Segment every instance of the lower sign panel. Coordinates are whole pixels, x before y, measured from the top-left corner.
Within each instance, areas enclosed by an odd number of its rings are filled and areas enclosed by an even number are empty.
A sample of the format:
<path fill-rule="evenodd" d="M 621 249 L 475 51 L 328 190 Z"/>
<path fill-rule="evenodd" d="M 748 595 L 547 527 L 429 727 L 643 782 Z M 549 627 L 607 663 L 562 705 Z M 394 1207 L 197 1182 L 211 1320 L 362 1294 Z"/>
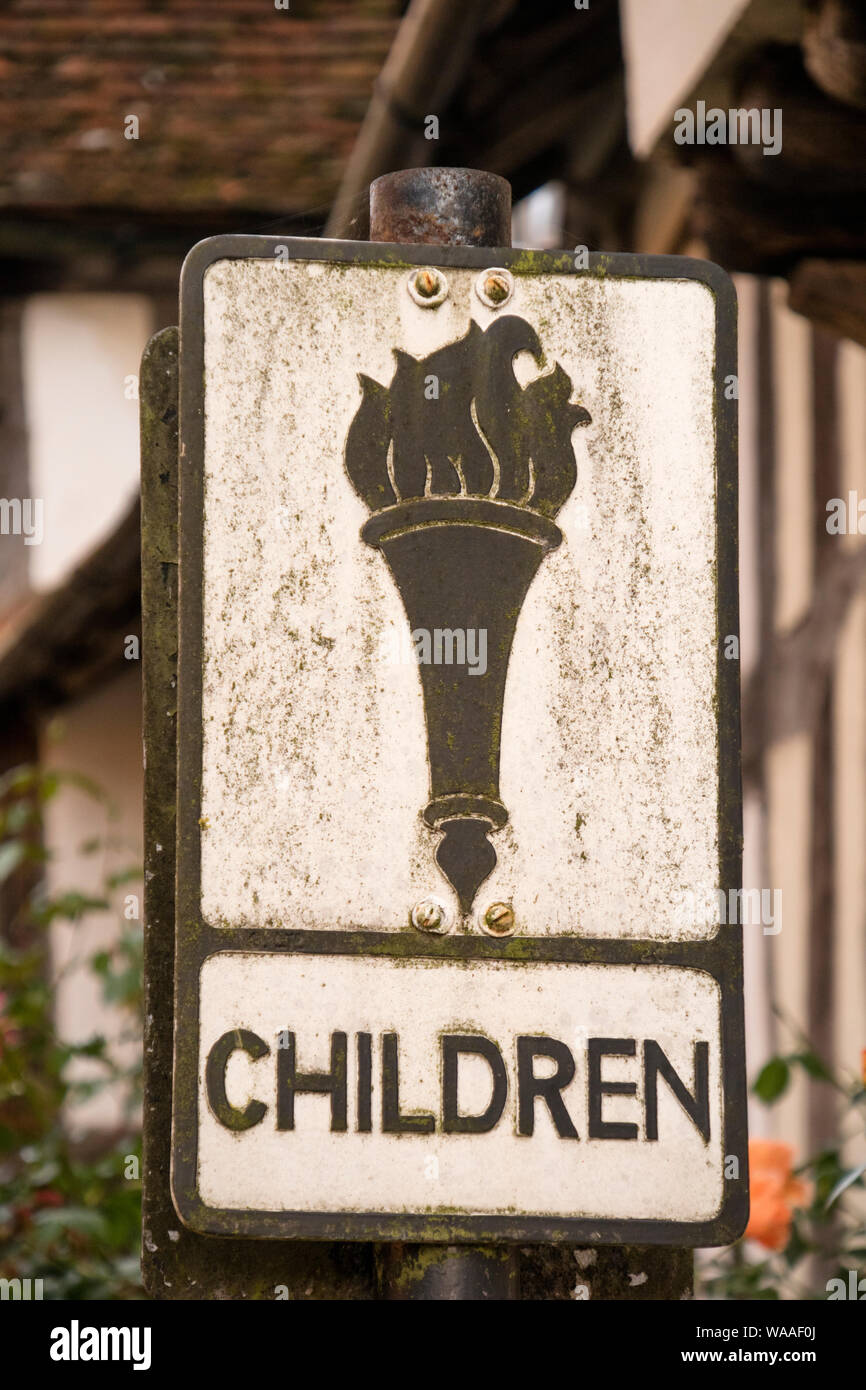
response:
<path fill-rule="evenodd" d="M 316 954 L 217 952 L 201 968 L 197 1108 L 198 1152 L 174 1172 L 175 1197 L 186 1223 L 208 1233 L 328 1235 L 347 1228 L 406 1231 L 438 1217 L 454 1228 L 519 1239 L 543 1226 L 549 1237 L 592 1238 L 595 1223 L 622 1223 L 622 1237 L 695 1240 L 716 1226 L 735 1173 L 726 1173 L 720 987 L 712 974 L 683 966 L 376 958 Z"/>

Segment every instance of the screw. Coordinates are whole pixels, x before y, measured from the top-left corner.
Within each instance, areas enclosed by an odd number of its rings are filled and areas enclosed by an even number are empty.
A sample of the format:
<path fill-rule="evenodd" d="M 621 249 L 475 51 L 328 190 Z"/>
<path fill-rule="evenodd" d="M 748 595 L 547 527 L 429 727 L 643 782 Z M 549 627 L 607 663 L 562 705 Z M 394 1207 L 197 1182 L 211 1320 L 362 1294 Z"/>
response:
<path fill-rule="evenodd" d="M 446 929 L 445 914 L 442 905 L 433 898 L 427 898 L 416 904 L 411 911 L 410 918 L 412 925 L 420 930 L 430 932 L 438 932 Z"/>
<path fill-rule="evenodd" d="M 440 287 L 439 278 L 434 271 L 427 269 L 423 269 L 416 274 L 415 281 L 415 285 L 418 292 L 423 298 L 431 298 L 436 294 Z"/>
<path fill-rule="evenodd" d="M 509 281 L 501 272 L 493 272 L 484 279 L 484 292 L 489 300 L 496 304 L 502 303 L 509 296 L 511 288 Z"/>
<path fill-rule="evenodd" d="M 484 915 L 483 922 L 485 927 L 493 936 L 504 936 L 513 932 L 515 924 L 514 910 L 510 904 L 502 903 L 494 903 L 488 907 Z"/>
<path fill-rule="evenodd" d="M 513 292 L 514 284 L 513 278 L 509 271 L 500 267 L 495 267 L 481 273 L 475 280 L 475 291 L 480 301 L 489 308 L 496 309 L 510 299 Z"/>
<path fill-rule="evenodd" d="M 423 267 L 411 273 L 408 280 L 408 289 L 411 296 L 416 303 L 423 307 L 436 307 L 445 299 L 448 293 L 448 285 L 445 276 L 435 269 Z"/>

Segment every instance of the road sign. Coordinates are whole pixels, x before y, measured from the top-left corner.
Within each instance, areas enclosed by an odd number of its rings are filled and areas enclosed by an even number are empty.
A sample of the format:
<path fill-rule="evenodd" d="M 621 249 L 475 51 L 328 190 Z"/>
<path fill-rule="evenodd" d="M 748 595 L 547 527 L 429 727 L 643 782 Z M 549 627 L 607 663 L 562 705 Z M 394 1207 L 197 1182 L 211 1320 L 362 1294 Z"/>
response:
<path fill-rule="evenodd" d="M 734 306 L 730 281 L 715 266 L 676 258 L 563 254 L 226 236 L 202 243 L 187 259 L 182 282 L 178 881 L 173 1194 L 184 1223 L 203 1234 L 314 1238 L 725 1243 L 745 1224 L 746 1184 L 740 927 L 718 911 L 739 888 Z"/>

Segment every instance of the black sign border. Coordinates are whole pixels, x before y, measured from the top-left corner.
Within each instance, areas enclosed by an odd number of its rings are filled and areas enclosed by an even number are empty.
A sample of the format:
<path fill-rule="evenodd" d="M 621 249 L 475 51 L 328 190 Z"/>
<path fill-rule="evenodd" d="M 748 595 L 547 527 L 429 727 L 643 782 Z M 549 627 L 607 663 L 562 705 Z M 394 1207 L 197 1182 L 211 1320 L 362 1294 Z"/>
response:
<path fill-rule="evenodd" d="M 284 1239 L 479 1243 L 494 1242 L 710 1246 L 730 1243 L 742 1234 L 748 1215 L 748 1170 L 741 926 L 727 923 L 709 941 L 659 942 L 633 939 L 429 937 L 417 933 L 299 931 L 284 929 L 215 928 L 203 920 L 200 909 L 203 489 L 204 431 L 204 277 L 209 267 L 223 259 L 284 259 L 411 268 L 419 264 L 468 269 L 503 266 L 516 275 L 562 274 L 588 277 L 691 280 L 708 285 L 716 305 L 717 709 L 718 713 L 720 886 L 726 893 L 741 886 L 742 819 L 739 661 L 724 658 L 725 638 L 739 635 L 737 556 L 737 402 L 727 385 L 736 373 L 736 295 L 728 274 L 712 263 L 683 257 L 590 253 L 587 269 L 575 269 L 574 253 L 496 248 L 408 246 L 301 238 L 230 235 L 210 238 L 194 247 L 185 260 L 181 279 L 180 422 L 180 595 L 175 1013 L 171 1189 L 177 1213 L 188 1228 L 205 1235 Z M 724 1156 L 737 1159 L 738 1177 L 726 1180 L 722 1207 L 713 1219 L 702 1222 L 409 1212 L 322 1213 L 217 1209 L 204 1204 L 198 1192 L 199 983 L 202 964 L 210 955 L 227 952 L 368 955 L 414 958 L 690 966 L 708 972 L 720 985 L 724 1107 Z"/>

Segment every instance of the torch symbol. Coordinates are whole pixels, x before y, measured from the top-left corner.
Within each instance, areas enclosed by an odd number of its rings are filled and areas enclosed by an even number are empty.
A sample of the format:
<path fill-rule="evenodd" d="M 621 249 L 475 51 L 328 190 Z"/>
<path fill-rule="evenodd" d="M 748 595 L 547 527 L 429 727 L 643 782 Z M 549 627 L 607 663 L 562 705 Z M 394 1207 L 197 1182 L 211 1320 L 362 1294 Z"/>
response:
<path fill-rule="evenodd" d="M 420 360 L 395 349 L 396 368 L 389 388 L 361 374 L 362 400 L 346 435 L 345 466 L 353 487 L 372 512 L 360 536 L 385 556 L 413 632 L 486 632 L 487 668 L 481 675 L 462 665 L 422 662 L 420 669 L 426 721 L 431 798 L 422 815 L 429 828 L 443 832 L 435 858 L 457 893 L 463 914 L 469 914 L 478 889 L 497 863 L 488 835 L 505 824 L 509 815 L 499 793 L 500 736 L 507 667 L 521 606 L 545 553 L 561 544 L 562 533 L 553 520 L 574 488 L 577 471 L 570 437 L 575 426 L 590 422 L 589 412 L 569 400 L 573 385 L 560 365 L 522 388 L 512 370 L 516 354 L 527 350 L 541 368 L 545 359 L 536 331 L 521 317 L 509 315 L 495 319 L 485 332 L 474 321 L 465 336 Z"/>

